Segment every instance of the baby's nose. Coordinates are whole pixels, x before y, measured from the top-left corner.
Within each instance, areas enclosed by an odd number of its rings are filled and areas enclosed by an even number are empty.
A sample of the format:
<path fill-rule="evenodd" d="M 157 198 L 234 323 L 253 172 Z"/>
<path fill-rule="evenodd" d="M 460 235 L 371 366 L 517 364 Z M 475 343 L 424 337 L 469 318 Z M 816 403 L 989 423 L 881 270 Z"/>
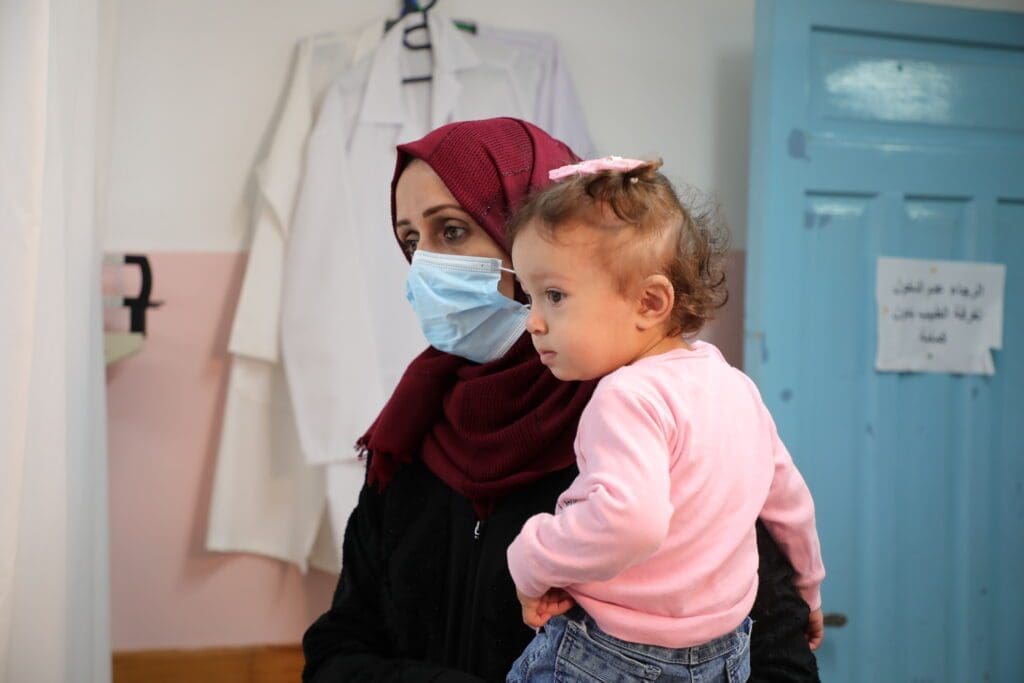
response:
<path fill-rule="evenodd" d="M 526 321 L 526 330 L 532 335 L 538 335 L 546 333 L 546 327 L 542 318 L 537 310 L 531 307 L 530 313 Z"/>

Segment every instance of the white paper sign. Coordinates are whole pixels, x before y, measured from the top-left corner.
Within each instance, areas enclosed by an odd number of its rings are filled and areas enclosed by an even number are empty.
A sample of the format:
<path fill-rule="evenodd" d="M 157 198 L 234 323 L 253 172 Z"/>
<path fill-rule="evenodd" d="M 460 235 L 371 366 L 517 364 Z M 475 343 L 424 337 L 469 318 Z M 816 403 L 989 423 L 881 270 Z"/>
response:
<path fill-rule="evenodd" d="M 970 262 L 935 261 L 879 257 L 878 261 L 876 287 L 878 314 L 878 345 L 875 368 L 880 371 L 927 372 L 993 375 L 995 370 L 990 349 L 1001 349 L 1002 342 L 1005 265 Z"/>

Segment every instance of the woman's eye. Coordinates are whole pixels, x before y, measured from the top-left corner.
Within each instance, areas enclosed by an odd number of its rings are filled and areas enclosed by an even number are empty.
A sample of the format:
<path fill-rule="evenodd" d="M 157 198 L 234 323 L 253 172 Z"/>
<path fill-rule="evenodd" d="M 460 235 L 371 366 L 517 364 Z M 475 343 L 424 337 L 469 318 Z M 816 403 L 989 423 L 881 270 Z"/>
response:
<path fill-rule="evenodd" d="M 547 298 L 550 303 L 554 304 L 558 304 L 564 299 L 565 295 L 561 292 L 557 290 L 547 290 L 545 293 Z"/>
<path fill-rule="evenodd" d="M 444 225 L 443 235 L 445 240 L 451 242 L 460 240 L 467 232 L 466 228 L 454 225 Z"/>
<path fill-rule="evenodd" d="M 416 251 L 418 245 L 419 239 L 418 235 L 412 235 L 405 237 L 402 241 L 403 248 L 407 254 L 411 254 Z"/>

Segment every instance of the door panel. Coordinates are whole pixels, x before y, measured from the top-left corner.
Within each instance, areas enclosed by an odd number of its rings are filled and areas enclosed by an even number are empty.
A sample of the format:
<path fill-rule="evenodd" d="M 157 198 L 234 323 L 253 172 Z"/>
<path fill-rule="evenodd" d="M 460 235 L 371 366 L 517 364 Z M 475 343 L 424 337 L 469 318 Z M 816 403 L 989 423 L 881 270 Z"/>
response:
<path fill-rule="evenodd" d="M 780 1 L 758 3 L 753 102 L 745 360 L 814 494 L 828 575 L 823 590 L 825 611 L 847 615 L 847 626 L 829 630 L 819 658 L 824 681 L 1017 681 L 1024 670 L 1021 619 L 1024 608 L 1024 370 L 1024 142 L 1024 20 L 1023 16 L 894 3 Z M 995 377 L 889 373 L 874 371 L 877 329 L 874 284 L 878 256 L 995 262 L 1007 264 L 1003 351 L 995 352 Z"/>

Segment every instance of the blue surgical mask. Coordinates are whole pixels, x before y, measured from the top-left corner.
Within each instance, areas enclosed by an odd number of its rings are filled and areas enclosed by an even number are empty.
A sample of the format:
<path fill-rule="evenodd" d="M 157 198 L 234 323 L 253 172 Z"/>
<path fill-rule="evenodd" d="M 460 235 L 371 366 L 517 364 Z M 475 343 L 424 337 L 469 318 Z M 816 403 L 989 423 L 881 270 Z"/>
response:
<path fill-rule="evenodd" d="M 436 349 L 480 363 L 485 363 L 502 357 L 524 332 L 529 311 L 528 307 L 499 293 L 498 286 L 503 269 L 499 258 L 447 255 L 416 250 L 407 279 L 407 297 L 414 309 L 427 340 Z"/>

